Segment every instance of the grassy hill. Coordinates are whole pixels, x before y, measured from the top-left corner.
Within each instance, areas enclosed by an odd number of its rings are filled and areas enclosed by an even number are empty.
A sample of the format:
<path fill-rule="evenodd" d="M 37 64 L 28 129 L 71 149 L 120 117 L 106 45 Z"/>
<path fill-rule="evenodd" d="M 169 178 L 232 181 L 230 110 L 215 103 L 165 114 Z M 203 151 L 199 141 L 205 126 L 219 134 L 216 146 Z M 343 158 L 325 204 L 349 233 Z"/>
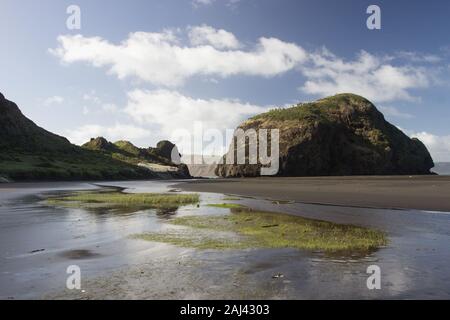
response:
<path fill-rule="evenodd" d="M 115 159 L 133 164 L 137 164 L 143 162 L 155 163 L 163 165 L 176 165 L 171 162 L 170 153 L 167 153 L 166 149 L 171 151 L 176 146 L 168 141 L 163 141 L 159 142 L 156 148 L 148 147 L 150 148 L 139 148 L 135 146 L 129 141 L 121 140 L 113 143 L 108 141 L 102 137 L 96 137 L 98 138 L 93 138 L 88 142 L 82 145 L 83 148 L 87 150 L 97 151 L 110 156 Z"/>
<path fill-rule="evenodd" d="M 38 126 L 23 115 L 16 104 L 8 100 L 0 92 L 0 176 L 9 180 L 98 180 L 143 179 L 156 178 L 157 174 L 130 161 L 124 161 L 118 157 L 113 157 L 109 154 L 94 149 L 82 148 L 72 144 L 65 138 L 52 133 Z M 130 157 L 135 150 L 125 143 L 118 143 L 120 149 L 130 153 Z"/>
<path fill-rule="evenodd" d="M 82 146 L 84 149 L 101 153 L 106 156 L 119 161 L 142 167 L 152 168 L 161 174 L 164 172 L 170 172 L 176 178 L 185 178 L 190 177 L 189 171 L 186 165 L 173 163 L 171 159 L 172 150 L 178 151 L 175 145 L 170 142 L 165 140 L 158 143 L 156 148 L 149 147 L 147 148 L 141 148 L 134 146 L 131 142 L 122 140 L 113 143 L 108 141 L 102 137 L 96 137 L 98 138 L 93 138 Z"/>

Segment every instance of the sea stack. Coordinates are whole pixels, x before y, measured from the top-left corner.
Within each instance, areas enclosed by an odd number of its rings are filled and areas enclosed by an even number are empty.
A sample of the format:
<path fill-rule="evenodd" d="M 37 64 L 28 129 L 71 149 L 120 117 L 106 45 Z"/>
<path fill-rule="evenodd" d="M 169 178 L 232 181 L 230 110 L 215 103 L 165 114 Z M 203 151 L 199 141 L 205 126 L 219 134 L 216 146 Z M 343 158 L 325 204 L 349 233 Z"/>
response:
<path fill-rule="evenodd" d="M 288 108 L 275 109 L 256 116 L 242 123 L 239 127 L 244 130 L 253 129 L 280 129 L 279 166 L 278 176 L 322 176 L 367 175 L 416 175 L 431 174 L 430 170 L 435 165 L 425 145 L 418 139 L 409 137 L 395 126 L 386 121 L 382 113 L 368 100 L 360 96 L 352 94 L 339 94 L 309 103 L 304 103 Z M 216 174 L 222 177 L 235 177 L 258 176 L 260 172 L 260 165 L 251 165 L 247 163 L 243 165 L 231 164 L 217 165 Z M 236 146 L 232 146 L 234 150 L 236 155 Z"/>

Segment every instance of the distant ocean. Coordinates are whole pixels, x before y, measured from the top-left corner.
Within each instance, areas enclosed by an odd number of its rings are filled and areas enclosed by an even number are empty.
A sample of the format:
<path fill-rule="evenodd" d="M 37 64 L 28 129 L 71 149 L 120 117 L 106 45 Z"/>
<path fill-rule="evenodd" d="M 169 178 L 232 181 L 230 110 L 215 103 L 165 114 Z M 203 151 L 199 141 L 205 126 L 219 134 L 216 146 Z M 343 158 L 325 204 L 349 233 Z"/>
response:
<path fill-rule="evenodd" d="M 434 172 L 440 175 L 450 175 L 450 162 L 437 162 L 439 163 L 435 163 L 435 167 L 431 169 Z"/>

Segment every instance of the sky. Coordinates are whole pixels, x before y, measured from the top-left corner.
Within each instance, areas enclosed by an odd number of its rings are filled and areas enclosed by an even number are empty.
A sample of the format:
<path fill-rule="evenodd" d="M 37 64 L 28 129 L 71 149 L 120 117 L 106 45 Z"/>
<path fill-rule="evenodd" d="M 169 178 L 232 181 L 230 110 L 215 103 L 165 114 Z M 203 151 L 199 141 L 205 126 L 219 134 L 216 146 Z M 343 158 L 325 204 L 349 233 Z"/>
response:
<path fill-rule="evenodd" d="M 222 130 L 233 129 L 244 119 L 274 107 L 282 107 L 339 93 L 350 92 L 362 95 L 372 101 L 388 120 L 409 135 L 420 138 L 429 149 L 435 161 L 450 161 L 450 2 L 445 0 L 418 1 L 346 0 L 177 0 L 152 1 L 146 0 L 111 1 L 93 0 L 0 0 L 0 90 L 8 99 L 16 102 L 26 116 L 48 130 L 67 137 L 72 143 L 81 144 L 96 136 L 103 136 L 112 141 L 127 139 L 141 147 L 154 146 L 159 140 L 171 138 L 180 128 L 191 131 L 195 125 Z M 381 30 L 370 30 L 367 26 L 367 8 L 375 3 L 381 9 Z M 80 8 L 80 29 L 69 29 L 67 8 L 73 4 Z"/>

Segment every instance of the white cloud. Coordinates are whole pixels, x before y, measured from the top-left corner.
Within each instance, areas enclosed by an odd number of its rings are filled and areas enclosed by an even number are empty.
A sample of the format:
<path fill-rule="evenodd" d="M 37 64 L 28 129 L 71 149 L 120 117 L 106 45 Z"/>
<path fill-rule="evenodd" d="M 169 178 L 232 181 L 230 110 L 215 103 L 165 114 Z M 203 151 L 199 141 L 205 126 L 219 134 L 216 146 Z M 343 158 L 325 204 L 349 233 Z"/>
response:
<path fill-rule="evenodd" d="M 146 129 L 132 125 L 129 125 L 117 123 L 113 126 L 103 126 L 92 124 L 82 126 L 73 130 L 68 130 L 66 134 L 68 138 L 72 143 L 80 145 L 86 143 L 92 138 L 101 136 L 105 138 L 110 141 L 123 140 L 130 140 L 151 137 L 151 132 Z"/>
<path fill-rule="evenodd" d="M 163 90 L 145 91 L 147 90 L 135 90 L 128 93 L 128 104 L 125 110 L 133 119 L 142 125 L 146 124 L 156 128 L 161 135 L 172 140 L 179 130 L 186 130 L 191 133 L 195 133 L 195 126 L 200 123 L 204 132 L 213 129 L 220 131 L 223 136 L 228 128 L 231 132 L 245 119 L 254 115 L 268 110 L 268 107 L 259 106 L 235 100 L 225 99 L 199 99 L 187 96 L 175 91 Z M 193 137 L 189 142 L 174 140 L 182 153 L 190 154 L 195 147 L 196 152 L 204 151 L 211 154 L 222 155 L 224 150 L 228 147 L 225 142 L 215 150 L 206 151 L 204 147 L 198 145 L 194 146 L 188 144 L 196 144 L 200 141 Z"/>
<path fill-rule="evenodd" d="M 413 60 L 436 62 L 438 57 L 411 52 L 396 53 L 395 59 L 397 63 L 393 64 L 393 57 L 377 56 L 363 51 L 353 60 L 345 60 L 335 55 L 326 49 L 316 52 L 308 53 L 301 46 L 274 38 L 261 37 L 253 48 L 243 50 L 238 39 L 231 33 L 225 30 L 204 25 L 187 28 L 190 45 L 182 45 L 178 32 L 167 30 L 158 33 L 144 32 L 131 33 L 128 38 L 118 45 L 99 37 L 85 37 L 81 35 L 67 35 L 58 37 L 59 47 L 49 50 L 64 63 L 84 62 L 96 67 L 106 68 L 120 79 L 134 78 L 160 86 L 179 86 L 191 77 L 201 75 L 206 79 L 244 75 L 272 77 L 294 69 L 302 73 L 306 80 L 300 88 L 305 93 L 316 96 L 333 95 L 337 93 L 350 92 L 362 95 L 377 103 L 398 100 L 414 101 L 419 98 L 411 94 L 412 90 L 428 87 L 432 79 L 432 74 L 424 66 L 408 64 Z"/>
<path fill-rule="evenodd" d="M 409 60 L 409 61 L 417 63 L 438 63 L 442 61 L 442 59 L 440 56 L 433 54 L 429 54 L 410 51 L 399 51 L 396 55 L 397 58 L 404 59 Z"/>
<path fill-rule="evenodd" d="M 381 102 L 397 100 L 412 100 L 417 99 L 410 94 L 409 90 L 419 88 L 427 87 L 429 83 L 429 79 L 424 69 L 419 67 L 403 66 L 394 66 L 387 63 L 384 59 L 363 51 L 358 56 L 356 60 L 352 61 L 345 61 L 325 49 L 320 52 L 310 55 L 311 60 L 311 64 L 302 68 L 303 73 L 307 79 L 305 83 L 300 89 L 309 94 L 324 96 L 347 92 L 359 94 L 375 102 Z"/>
<path fill-rule="evenodd" d="M 378 106 L 378 109 L 385 115 L 394 117 L 399 118 L 410 119 L 415 117 L 411 114 L 403 112 L 394 107 L 390 106 Z"/>
<path fill-rule="evenodd" d="M 176 130 L 182 128 L 191 129 L 193 122 L 198 121 L 202 122 L 206 128 L 228 129 L 233 129 L 244 119 L 250 116 L 266 111 L 269 107 L 264 107 L 242 102 L 238 100 L 224 99 L 198 99 L 183 95 L 179 92 L 166 90 L 156 90 L 152 91 L 142 90 L 135 90 L 128 93 L 128 104 L 125 110 L 137 123 L 157 124 L 165 135 L 170 135 Z"/>
<path fill-rule="evenodd" d="M 191 27 L 188 34 L 190 41 L 191 45 L 195 46 L 204 45 L 210 45 L 218 49 L 238 49 L 241 45 L 235 36 L 231 33 L 222 29 L 215 29 L 211 27 L 206 25 Z"/>
<path fill-rule="evenodd" d="M 60 96 L 54 95 L 56 96 L 49 97 L 44 100 L 43 103 L 44 106 L 48 106 L 58 104 L 62 104 L 64 102 L 64 98 Z"/>
<path fill-rule="evenodd" d="M 108 67 L 110 73 L 115 75 L 120 79 L 132 77 L 157 85 L 172 86 L 181 85 L 188 78 L 196 75 L 226 77 L 242 74 L 269 77 L 275 76 L 291 70 L 307 59 L 307 54 L 302 48 L 292 43 L 288 43 L 275 38 L 260 38 L 257 45 L 251 51 L 233 50 L 234 49 L 220 50 L 210 44 L 198 46 L 182 46 L 173 32 L 167 30 L 160 33 L 139 32 L 131 33 L 125 41 L 117 45 L 99 37 L 85 37 L 81 35 L 67 35 L 58 37 L 59 46 L 55 49 L 50 49 L 51 53 L 58 57 L 64 63 L 86 62 L 95 67 Z M 209 34 L 209 42 L 229 46 L 234 44 L 229 34 L 214 29 Z M 207 26 L 202 26 L 203 30 Z"/>
<path fill-rule="evenodd" d="M 192 0 L 192 2 L 191 2 L 194 7 L 198 7 L 208 5 L 210 5 L 216 1 L 214 0 Z"/>
<path fill-rule="evenodd" d="M 131 32 L 127 38 L 118 45 L 100 37 L 85 37 L 81 35 L 66 35 L 58 37 L 59 47 L 49 50 L 64 63 L 84 62 L 99 68 L 105 68 L 120 79 L 133 78 L 159 86 L 171 87 L 180 86 L 188 79 L 195 76 L 203 76 L 202 80 L 224 78 L 236 75 L 249 75 L 267 77 L 277 76 L 294 69 L 304 75 L 305 81 L 298 89 L 312 96 L 321 97 L 339 93 L 350 92 L 362 95 L 376 103 L 382 103 L 399 100 L 414 101 L 421 99 L 412 92 L 418 89 L 425 88 L 435 81 L 432 68 L 414 62 L 439 63 L 439 56 L 412 52 L 398 52 L 391 56 L 380 56 L 361 51 L 354 60 L 346 60 L 333 54 L 325 48 L 316 52 L 306 52 L 300 45 L 286 42 L 276 38 L 261 37 L 253 47 L 244 49 L 237 38 L 230 32 L 205 25 L 189 27 L 185 30 L 190 41 L 188 45 L 182 44 L 182 31 L 169 29 L 158 33 L 146 32 Z M 95 95 L 87 95 L 85 99 L 95 99 Z M 388 110 L 396 116 L 402 116 L 393 110 Z"/>

